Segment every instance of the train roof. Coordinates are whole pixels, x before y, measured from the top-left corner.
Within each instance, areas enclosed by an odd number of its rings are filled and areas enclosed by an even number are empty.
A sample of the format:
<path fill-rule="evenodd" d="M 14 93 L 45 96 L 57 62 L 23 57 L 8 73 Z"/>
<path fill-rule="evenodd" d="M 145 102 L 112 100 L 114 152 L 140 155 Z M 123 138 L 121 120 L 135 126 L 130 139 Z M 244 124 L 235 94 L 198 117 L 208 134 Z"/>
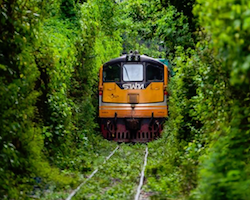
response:
<path fill-rule="evenodd" d="M 158 60 L 148 56 L 144 55 L 138 55 L 140 56 L 140 60 L 138 61 L 128 61 L 127 59 L 127 55 L 122 55 L 124 56 L 121 56 L 117 58 L 113 59 L 109 61 L 104 64 L 105 65 L 111 64 L 119 62 L 154 62 L 159 64 L 164 65 L 163 63 Z"/>

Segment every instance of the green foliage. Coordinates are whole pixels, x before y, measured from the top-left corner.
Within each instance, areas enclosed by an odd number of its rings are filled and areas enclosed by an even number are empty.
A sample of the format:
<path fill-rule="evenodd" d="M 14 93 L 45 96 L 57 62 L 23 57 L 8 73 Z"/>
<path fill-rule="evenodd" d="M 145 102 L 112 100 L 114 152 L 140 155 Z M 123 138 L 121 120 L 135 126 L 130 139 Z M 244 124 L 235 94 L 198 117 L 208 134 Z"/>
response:
<path fill-rule="evenodd" d="M 215 3 L 211 1 L 199 1 L 194 11 L 199 17 L 200 25 L 205 27 L 205 31 L 198 31 L 199 38 L 194 50 L 177 47 L 173 62 L 174 68 L 177 72 L 170 84 L 169 120 L 166 124 L 167 128 L 164 133 L 166 138 L 159 142 L 166 148 L 158 149 L 157 143 L 154 147 L 156 155 L 162 159 L 159 163 L 150 165 L 147 173 L 152 176 L 148 185 L 149 189 L 153 188 L 160 192 L 159 196 L 166 197 L 198 199 L 248 199 L 249 193 L 247 189 L 249 185 L 249 145 L 249 72 L 247 67 L 248 59 L 248 44 L 246 40 L 249 34 L 243 25 L 247 19 L 246 15 L 249 9 L 249 3 L 245 2 L 221 1 Z M 178 180 L 179 184 L 171 185 L 171 180 Z M 164 170 L 165 174 L 158 169 Z"/>
<path fill-rule="evenodd" d="M 249 129 L 249 71 L 246 63 L 248 63 L 248 43 L 245 41 L 249 34 L 243 25 L 247 23 L 247 13 L 249 10 L 249 3 L 243 2 L 240 4 L 230 1 L 219 2 L 212 6 L 211 2 L 198 1 L 203 7 L 199 5 L 195 8 L 200 20 L 211 35 L 212 41 L 210 45 L 214 50 L 213 54 L 218 58 L 222 58 L 221 67 L 221 71 L 225 74 L 227 78 L 221 86 L 217 83 L 218 88 L 224 87 L 224 96 L 220 97 L 220 101 L 216 103 L 215 109 L 218 110 L 218 127 L 216 132 L 212 133 L 212 140 L 208 150 L 208 154 L 203 156 L 208 158 L 206 160 L 202 159 L 202 167 L 199 174 L 200 178 L 199 184 L 194 196 L 203 199 L 213 199 L 217 198 L 230 199 L 248 199 L 249 193 L 246 189 L 249 185 L 249 161 L 248 157 Z M 206 9 L 206 12 L 202 9 Z M 207 17 L 208 15 L 213 17 Z"/>
<path fill-rule="evenodd" d="M 173 6 L 169 6 L 165 7 L 159 0 L 149 1 L 132 1 L 128 0 L 121 3 L 121 6 L 127 10 L 122 14 L 125 28 L 123 40 L 124 38 L 124 50 L 128 52 L 131 49 L 138 49 L 140 53 L 145 53 L 153 57 L 164 57 L 170 53 L 174 53 L 175 49 L 174 48 L 179 45 L 183 46 L 186 48 L 193 46 L 192 34 L 189 29 L 189 25 L 187 21 L 187 17 L 182 14 L 181 12 L 177 12 L 177 9 Z"/>
<path fill-rule="evenodd" d="M 120 3 L 122 20 L 122 24 L 123 32 L 122 30 L 123 44 L 123 51 L 128 52 L 131 50 L 139 50 L 140 53 L 155 57 L 160 57 L 164 55 L 164 51 L 159 52 L 159 48 L 164 48 L 161 42 L 160 38 L 154 37 L 154 33 L 156 29 L 155 23 L 158 16 L 158 12 L 152 13 L 159 9 L 156 1 L 132 1 L 124 1 Z"/>
<path fill-rule="evenodd" d="M 0 170 L 1 183 L 0 196 L 9 199 L 23 198 L 32 191 L 35 183 L 34 178 L 38 177 L 42 179 L 41 190 L 47 183 L 56 190 L 67 185 L 74 186 L 79 179 L 75 174 L 92 169 L 93 162 L 89 156 L 102 147 L 96 143 L 102 138 L 96 136 L 94 129 L 96 126 L 95 122 L 96 105 L 91 102 L 95 95 L 92 89 L 96 84 L 98 69 L 103 62 L 118 56 L 121 50 L 120 33 L 118 29 L 119 23 L 116 4 L 112 1 L 91 1 L 81 4 L 70 0 L 54 1 L 49 4 L 41 1 L 28 1 L 24 2 L 17 0 L 9 2 L 5 1 L 1 2 L 2 11 L 0 15 L 1 29 L 0 44 L 0 65 L 1 75 L 0 79 L 1 111 L 1 118 L 0 155 L 1 159 Z M 70 172 L 64 174 L 65 170 Z"/>
<path fill-rule="evenodd" d="M 37 81 L 37 86 L 42 89 L 42 94 L 39 99 L 38 103 L 40 114 L 43 120 L 44 128 L 45 147 L 48 148 L 51 154 L 59 149 L 65 149 L 64 145 L 68 145 L 67 142 L 72 125 L 71 119 L 73 102 L 68 97 L 68 85 L 70 85 L 70 80 L 73 69 L 73 65 L 75 61 L 75 49 L 71 40 L 69 40 L 67 36 L 73 35 L 67 30 L 67 26 L 61 21 L 54 19 L 50 21 L 47 20 L 45 24 L 44 30 L 41 30 L 41 36 L 43 39 L 40 44 L 38 49 L 36 51 L 36 62 L 41 74 L 38 83 Z M 60 26 L 60 29 L 56 28 Z"/>
<path fill-rule="evenodd" d="M 38 13 L 41 2 L 37 1 L 31 1 L 24 5 L 22 1 L 12 1 L 12 4 L 2 0 L 1 5 L 2 11 L 0 17 L 1 25 L 0 48 L 0 75 L 0 97 L 1 95 L 0 122 L 1 126 L 0 130 L 1 134 L 0 139 L 0 155 L 1 159 L 0 170 L 1 183 L 0 190 L 0 196 L 3 198 L 10 194 L 9 198 L 16 198 L 24 195 L 18 191 L 26 189 L 22 185 L 31 183 L 30 174 L 36 171 L 37 162 L 41 156 L 41 150 L 43 146 L 41 135 L 41 131 L 32 120 L 34 116 L 36 99 L 39 93 L 34 90 L 36 78 L 40 75 L 36 67 L 34 55 L 32 55 L 33 48 L 36 44 L 35 39 L 38 34 L 37 30 L 39 17 Z"/>
<path fill-rule="evenodd" d="M 249 77 L 250 73 L 249 60 L 249 44 L 248 40 L 249 32 L 249 21 L 250 17 L 249 8 L 250 7 L 249 2 L 245 1 L 239 2 L 229 1 L 217 2 L 207 1 L 199 0 L 197 6 L 195 7 L 195 11 L 199 16 L 200 23 L 204 24 L 205 28 L 210 32 L 213 41 L 212 45 L 216 47 L 214 52 L 220 56 L 223 56 L 223 60 L 225 61 L 225 66 L 227 66 L 231 76 L 230 80 L 232 85 L 238 85 L 238 89 L 242 89 L 248 92 L 249 90 Z"/>
<path fill-rule="evenodd" d="M 192 33 L 193 33 L 196 31 L 198 25 L 196 16 L 194 16 L 192 12 L 195 4 L 195 0 L 181 0 L 183 1 L 175 0 L 161 0 L 161 4 L 165 7 L 168 7 L 169 5 L 173 5 L 177 10 L 179 13 L 183 13 L 185 17 L 189 18 L 188 19 L 188 23 Z M 194 38 L 196 37 L 195 34 L 193 34 L 192 38 Z"/>

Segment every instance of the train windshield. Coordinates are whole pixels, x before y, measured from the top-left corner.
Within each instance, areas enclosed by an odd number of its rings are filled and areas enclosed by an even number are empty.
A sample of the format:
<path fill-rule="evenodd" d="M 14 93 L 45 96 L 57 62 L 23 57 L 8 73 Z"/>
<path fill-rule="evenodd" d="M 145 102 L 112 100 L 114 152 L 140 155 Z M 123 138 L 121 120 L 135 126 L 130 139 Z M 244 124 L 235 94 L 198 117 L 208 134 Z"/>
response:
<path fill-rule="evenodd" d="M 126 81 L 143 81 L 143 65 L 141 64 L 124 64 L 123 69 L 123 80 Z"/>
<path fill-rule="evenodd" d="M 155 65 L 149 64 L 148 66 L 147 64 L 146 71 L 146 81 L 163 81 L 163 78 L 164 72 L 162 67 Z"/>
<path fill-rule="evenodd" d="M 119 64 L 115 64 L 113 65 L 109 65 L 104 67 L 103 72 L 103 81 L 106 82 L 120 82 L 120 66 Z"/>

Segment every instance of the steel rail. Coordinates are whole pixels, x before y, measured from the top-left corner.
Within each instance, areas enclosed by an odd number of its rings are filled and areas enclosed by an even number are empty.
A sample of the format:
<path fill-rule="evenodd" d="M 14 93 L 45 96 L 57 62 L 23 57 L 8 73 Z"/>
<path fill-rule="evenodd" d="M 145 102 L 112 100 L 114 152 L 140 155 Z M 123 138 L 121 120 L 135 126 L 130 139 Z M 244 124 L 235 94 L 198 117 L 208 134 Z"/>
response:
<path fill-rule="evenodd" d="M 146 147 L 146 151 L 144 159 L 144 163 L 141 173 L 140 181 L 139 185 L 137 189 L 137 192 L 135 196 L 135 200 L 139 200 L 140 195 L 142 186 L 143 184 L 144 177 L 144 173 L 147 163 L 148 151 L 148 147 Z"/>
<path fill-rule="evenodd" d="M 85 183 L 89 180 L 98 172 L 99 168 L 99 166 L 97 169 L 93 171 L 89 177 L 79 185 L 76 189 L 72 191 L 70 195 L 65 199 L 67 200 L 71 200 L 71 199 L 79 190 Z M 117 146 L 110 155 L 106 157 L 102 165 L 106 163 L 106 161 L 110 159 L 111 155 L 112 157 L 114 153 L 118 150 L 119 146 Z"/>

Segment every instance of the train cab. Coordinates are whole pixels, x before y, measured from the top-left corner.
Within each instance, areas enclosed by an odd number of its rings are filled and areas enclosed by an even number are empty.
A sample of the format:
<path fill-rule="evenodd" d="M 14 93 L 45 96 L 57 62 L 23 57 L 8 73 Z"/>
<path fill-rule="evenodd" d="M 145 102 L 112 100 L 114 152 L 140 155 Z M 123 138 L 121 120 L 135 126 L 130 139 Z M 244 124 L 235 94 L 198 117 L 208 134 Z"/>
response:
<path fill-rule="evenodd" d="M 131 53 L 109 61 L 100 68 L 99 93 L 99 114 L 101 130 L 104 138 L 120 142 L 146 142 L 151 141 L 159 137 L 162 130 L 164 121 L 168 117 L 167 102 L 168 66 L 159 61 L 145 55 L 139 55 L 137 52 L 133 53 Z"/>

